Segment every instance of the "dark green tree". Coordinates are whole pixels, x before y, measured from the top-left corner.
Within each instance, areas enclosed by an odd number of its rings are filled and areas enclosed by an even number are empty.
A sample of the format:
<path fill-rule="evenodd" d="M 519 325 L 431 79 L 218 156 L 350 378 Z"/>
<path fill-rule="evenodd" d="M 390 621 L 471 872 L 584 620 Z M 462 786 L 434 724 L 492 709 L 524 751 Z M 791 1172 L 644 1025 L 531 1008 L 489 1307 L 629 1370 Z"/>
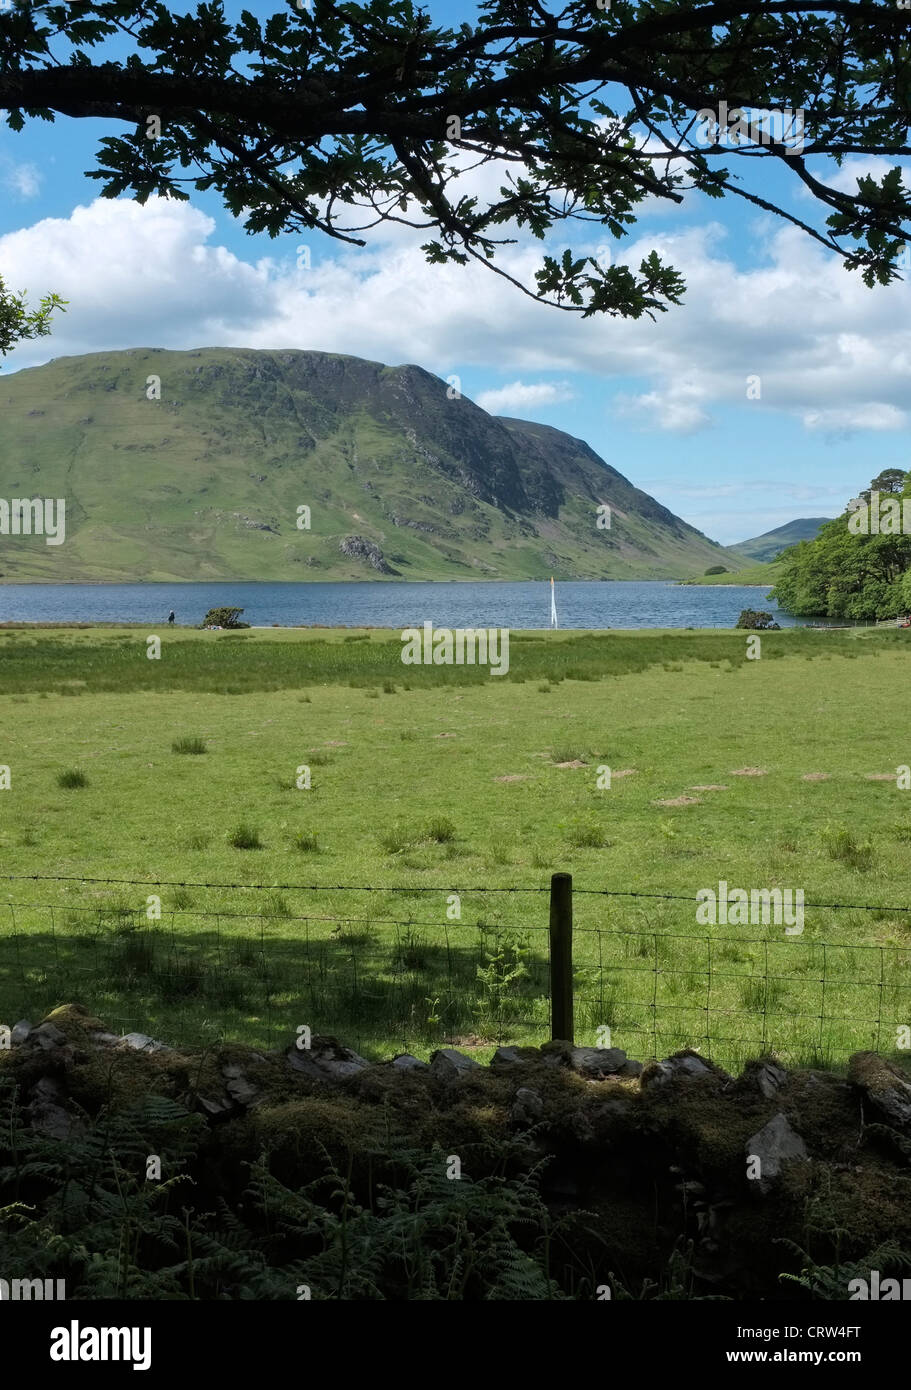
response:
<path fill-rule="evenodd" d="M 849 507 L 841 516 L 824 524 L 815 540 L 803 542 L 785 552 L 781 558 L 781 573 L 772 593 L 782 608 L 794 614 L 826 616 L 861 621 L 893 617 L 911 608 L 911 536 L 904 534 L 852 534 L 847 526 L 853 511 Z M 903 496 L 911 496 L 911 475 L 892 469 L 874 480 L 875 484 L 892 472 L 898 472 L 903 481 Z"/>
<path fill-rule="evenodd" d="M 881 494 L 901 494 L 905 486 L 906 474 L 902 469 L 891 468 L 884 470 L 873 479 L 870 484 L 870 490 L 879 492 Z"/>
<path fill-rule="evenodd" d="M 249 628 L 250 624 L 239 621 L 240 615 L 244 612 L 244 608 L 223 606 L 209 610 L 202 622 L 202 628 L 216 627 L 233 630 L 244 628 Z"/>
<path fill-rule="evenodd" d="M 177 196 L 214 189 L 250 232 L 321 232 L 357 246 L 378 221 L 402 222 L 428 230 L 425 252 L 431 262 L 476 260 L 510 279 L 495 255 L 516 225 L 538 237 L 573 220 L 601 225 L 616 240 L 628 234 L 646 198 L 680 203 L 688 189 L 741 199 L 800 228 L 873 284 L 895 279 L 897 258 L 911 234 L 911 199 L 898 162 L 907 157 L 911 75 L 908 14 L 883 0 L 614 0 L 603 10 L 592 0 L 550 6 L 546 0 L 484 0 L 479 23 L 442 27 L 409 0 L 287 0 L 264 22 L 245 11 L 232 23 L 217 0 L 182 14 L 158 0 L 14 0 L 0 16 L 0 111 L 13 131 L 30 119 L 104 120 L 123 129 L 102 139 L 94 176 L 107 196 Z M 639 318 L 678 304 L 684 289 L 680 275 L 651 251 L 635 268 L 567 250 L 542 258 L 533 289 L 514 280 L 520 290 L 569 312 Z M 841 163 L 849 155 L 881 155 L 896 161 L 883 177 L 862 176 L 853 192 L 834 188 L 811 164 L 821 154 Z M 759 191 L 757 172 L 769 160 L 808 198 L 786 207 Z M 459 173 L 495 162 L 504 171 L 485 194 L 467 192 Z"/>
<path fill-rule="evenodd" d="M 742 610 L 735 627 L 739 629 L 770 630 L 779 630 L 779 625 L 775 620 L 773 614 L 764 610 L 748 610 Z"/>

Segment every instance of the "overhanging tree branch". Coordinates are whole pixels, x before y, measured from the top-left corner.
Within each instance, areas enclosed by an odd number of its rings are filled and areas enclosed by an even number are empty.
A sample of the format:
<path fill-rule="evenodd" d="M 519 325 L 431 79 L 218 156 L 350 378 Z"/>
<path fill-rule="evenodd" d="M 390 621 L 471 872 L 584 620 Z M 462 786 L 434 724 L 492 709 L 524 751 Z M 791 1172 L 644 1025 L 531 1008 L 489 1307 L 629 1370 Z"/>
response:
<path fill-rule="evenodd" d="M 217 0 L 178 16 L 159 0 L 13 0 L 13 10 L 0 12 L 0 107 L 14 130 L 33 117 L 103 118 L 122 130 L 103 139 L 95 170 L 105 196 L 187 195 L 187 189 L 215 189 L 250 232 L 316 230 L 361 245 L 350 209 L 439 233 L 424 248 L 431 262 L 478 260 L 537 298 L 573 312 L 639 316 L 678 302 L 683 286 L 673 270 L 648 257 L 636 275 L 624 266 L 599 267 L 592 257 L 545 256 L 533 290 L 493 264 L 498 247 L 516 239 L 499 229 L 522 228 L 541 239 L 568 221 L 599 222 L 614 239 L 627 235 L 648 196 L 680 202 L 688 190 L 716 198 L 731 193 L 799 228 L 874 283 L 891 281 L 905 237 L 911 238 L 911 198 L 897 168 L 877 181 L 865 175 L 853 193 L 834 186 L 824 159 L 910 155 L 911 62 L 908 17 L 885 0 L 719 0 L 715 3 L 616 0 L 608 11 L 578 0 L 554 10 L 544 1 L 484 0 L 480 25 L 438 28 L 411 0 L 313 1 L 312 15 L 287 0 L 264 22 L 246 12 L 233 24 Z M 739 112 L 802 112 L 806 123 L 800 150 L 781 138 L 736 142 Z M 751 178 L 767 158 L 810 194 L 820 222 L 738 179 L 733 166 Z M 493 196 L 472 192 L 465 155 L 477 165 L 500 163 L 516 172 Z M 706 144 L 703 114 L 725 102 L 729 111 L 717 144 Z M 103 60 L 104 42 L 129 35 L 136 49 L 126 60 Z M 160 137 L 147 139 L 148 117 L 160 120 Z"/>

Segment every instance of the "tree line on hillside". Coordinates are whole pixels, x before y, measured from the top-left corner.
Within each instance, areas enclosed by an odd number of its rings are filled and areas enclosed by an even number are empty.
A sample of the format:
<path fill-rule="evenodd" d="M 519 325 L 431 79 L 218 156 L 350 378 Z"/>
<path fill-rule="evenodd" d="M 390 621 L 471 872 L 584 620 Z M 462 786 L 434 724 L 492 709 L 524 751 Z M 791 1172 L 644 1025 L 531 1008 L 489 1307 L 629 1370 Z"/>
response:
<path fill-rule="evenodd" d="M 871 481 L 870 486 L 849 502 L 842 515 L 824 524 L 815 540 L 805 541 L 786 551 L 781 558 L 782 571 L 771 594 L 782 608 L 795 615 L 843 618 L 855 621 L 887 619 L 911 613 L 911 523 L 911 491 L 911 472 L 888 468 Z"/>

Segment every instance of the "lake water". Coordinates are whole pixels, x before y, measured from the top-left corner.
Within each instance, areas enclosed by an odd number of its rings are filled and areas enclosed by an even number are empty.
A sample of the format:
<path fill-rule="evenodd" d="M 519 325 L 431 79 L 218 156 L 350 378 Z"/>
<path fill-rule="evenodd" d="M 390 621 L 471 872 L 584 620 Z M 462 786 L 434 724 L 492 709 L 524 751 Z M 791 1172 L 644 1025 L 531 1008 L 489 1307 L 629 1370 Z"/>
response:
<path fill-rule="evenodd" d="M 431 621 L 437 626 L 466 627 L 548 628 L 550 624 L 550 582 L 374 582 L 338 583 L 244 583 L 0 585 L 0 621 L 77 621 L 161 625 L 172 608 L 180 625 L 199 625 L 210 608 L 221 606 L 243 607 L 243 620 L 255 626 L 354 626 L 401 628 Z M 604 581 L 557 583 L 556 602 L 561 629 L 733 627 L 743 608 L 778 609 L 758 587 L 682 586 L 670 582 Z M 797 621 L 778 613 L 781 626 L 795 626 Z"/>

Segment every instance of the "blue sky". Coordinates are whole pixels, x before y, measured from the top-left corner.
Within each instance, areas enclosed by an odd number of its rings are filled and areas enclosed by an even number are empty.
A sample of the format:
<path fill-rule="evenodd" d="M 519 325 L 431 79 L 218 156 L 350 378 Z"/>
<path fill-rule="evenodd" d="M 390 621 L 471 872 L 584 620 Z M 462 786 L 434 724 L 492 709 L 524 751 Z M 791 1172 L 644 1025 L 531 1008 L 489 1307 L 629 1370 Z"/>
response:
<path fill-rule="evenodd" d="M 71 303 L 51 339 L 19 348 L 3 365 L 6 373 L 73 353 L 139 346 L 182 348 L 216 345 L 332 350 L 395 363 L 415 362 L 444 377 L 457 376 L 463 392 L 494 412 L 539 420 L 583 438 L 611 465 L 711 537 L 730 544 L 800 516 L 833 515 L 883 467 L 911 468 L 908 407 L 911 372 L 911 292 L 907 283 L 871 290 L 801 233 L 737 200 L 722 203 L 691 195 L 682 207 L 650 205 L 621 244 L 583 225 L 560 228 L 546 249 L 609 247 L 614 258 L 636 262 L 654 246 L 683 272 L 689 285 L 684 304 L 651 322 L 593 321 L 538 306 L 481 268 L 428 267 L 418 247 L 427 236 L 390 229 L 353 251 L 317 234 L 250 237 L 212 195 L 195 195 L 189 204 L 100 200 L 97 183 L 87 178 L 100 137 L 116 131 L 108 122 L 59 120 L 53 125 L 32 121 L 21 134 L 0 131 L 0 272 L 11 287 L 36 296 L 53 288 Z M 812 203 L 772 161 L 748 161 L 754 190 L 812 217 Z M 540 243 L 520 241 L 503 262 L 529 284 L 542 252 Z M 473 6 L 431 0 L 429 11 L 439 23 L 474 19 Z M 887 161 L 873 160 L 825 172 L 847 189 L 867 167 L 884 173 Z M 747 399 L 747 379 L 760 377 L 761 399 Z M 264 16 L 276 2 L 248 6 Z"/>

